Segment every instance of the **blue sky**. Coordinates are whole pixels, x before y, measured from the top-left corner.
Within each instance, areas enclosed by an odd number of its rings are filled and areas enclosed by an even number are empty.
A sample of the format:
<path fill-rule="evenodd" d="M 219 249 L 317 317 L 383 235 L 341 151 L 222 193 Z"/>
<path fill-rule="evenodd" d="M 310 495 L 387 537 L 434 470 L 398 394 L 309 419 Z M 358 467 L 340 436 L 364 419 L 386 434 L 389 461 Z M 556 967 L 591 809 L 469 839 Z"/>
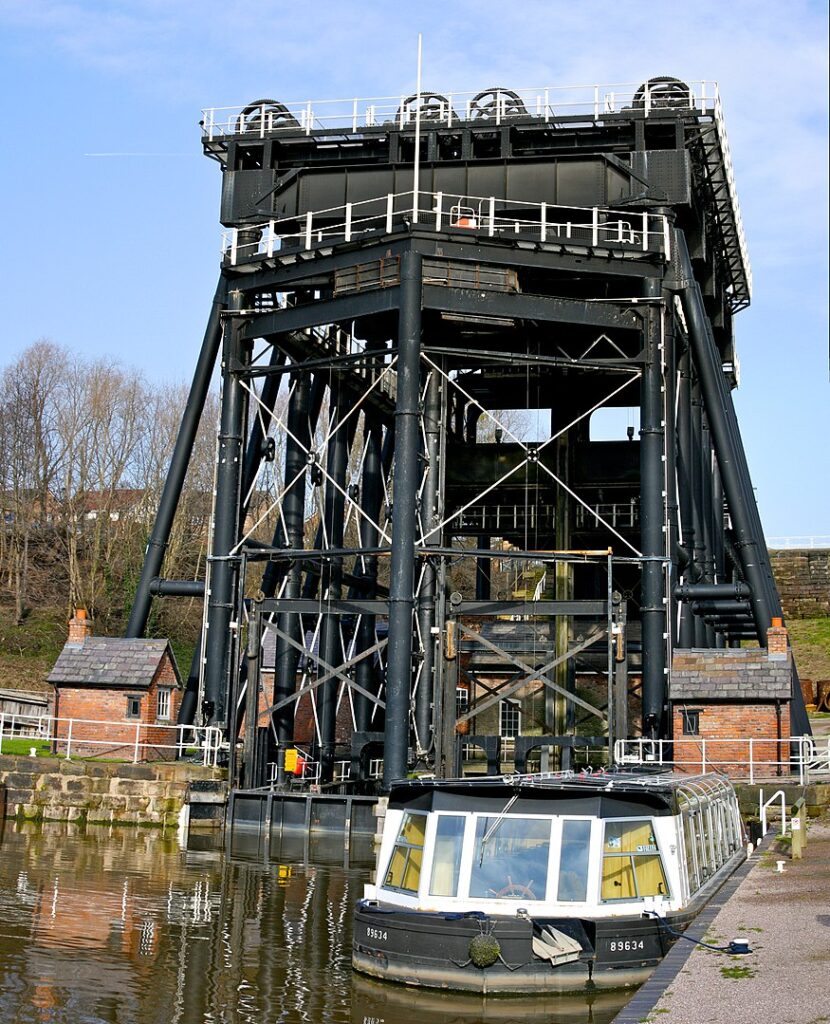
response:
<path fill-rule="evenodd" d="M 486 88 L 639 81 L 661 74 L 720 82 L 755 281 L 753 305 L 736 320 L 743 381 L 735 399 L 767 535 L 830 534 L 830 417 L 827 327 L 827 3 L 805 0 L 657 5 L 620 0 L 422 1 L 416 4 L 320 0 L 295 6 L 268 0 L 0 0 L 0 94 L 4 95 L 5 153 L 0 169 L 4 211 L 3 280 L 6 301 L 0 339 L 0 365 L 42 336 L 88 356 L 109 355 L 140 369 L 152 380 L 189 380 L 217 276 L 219 169 L 200 155 L 199 108 L 246 102 L 266 95 L 284 100 L 397 94 L 414 89 L 417 32 L 424 33 L 424 86 L 444 92 Z"/>

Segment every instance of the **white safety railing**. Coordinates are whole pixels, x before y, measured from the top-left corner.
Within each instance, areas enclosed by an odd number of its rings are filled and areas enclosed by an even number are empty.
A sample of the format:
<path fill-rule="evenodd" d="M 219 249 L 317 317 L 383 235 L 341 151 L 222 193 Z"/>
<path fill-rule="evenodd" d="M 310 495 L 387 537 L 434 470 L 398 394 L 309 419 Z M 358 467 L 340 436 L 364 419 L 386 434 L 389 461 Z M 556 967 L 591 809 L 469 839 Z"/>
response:
<path fill-rule="evenodd" d="M 416 218 L 413 203 L 414 192 L 408 191 L 306 213 L 298 217 L 268 220 L 259 224 L 225 230 L 222 234 L 222 256 L 232 267 L 244 260 L 268 258 L 285 249 L 308 250 L 325 243 L 348 242 L 368 232 L 390 233 L 417 223 L 421 228 L 439 231 L 476 232 L 485 237 L 509 241 L 519 238 L 545 243 L 566 244 L 662 253 L 666 260 L 671 260 L 671 236 L 667 217 L 653 213 L 600 207 L 560 207 L 551 204 L 426 192 L 418 192 Z"/>
<path fill-rule="evenodd" d="M 93 719 L 68 718 L 51 716 L 25 716 L 0 714 L 0 754 L 9 753 L 9 740 L 23 738 L 38 744 L 49 744 L 51 754 L 68 759 L 73 757 L 110 759 L 137 762 L 149 759 L 174 760 L 193 751 L 204 766 L 216 767 L 220 751 L 226 746 L 221 729 L 214 727 L 201 727 L 161 722 L 146 722 L 138 720 L 104 721 Z"/>
<path fill-rule="evenodd" d="M 230 136 L 264 137 L 275 132 L 312 134 L 321 131 L 356 133 L 364 129 L 414 126 L 419 109 L 422 126 L 450 128 L 462 122 L 486 122 L 496 126 L 524 118 L 531 118 L 553 123 L 560 119 L 574 117 L 596 120 L 629 110 L 641 110 L 646 117 L 668 108 L 686 108 L 713 115 L 719 99 L 717 82 L 703 81 L 669 83 L 654 81 L 646 83 L 598 84 L 570 86 L 548 86 L 449 93 L 445 95 L 422 90 L 419 103 L 416 95 L 279 102 L 272 100 L 203 109 L 200 124 L 203 137 L 210 142 Z"/>
<path fill-rule="evenodd" d="M 791 549 L 821 549 L 830 548 L 830 534 L 826 535 L 811 535 L 776 537 L 771 537 L 767 539 L 767 546 L 770 550 Z"/>
<path fill-rule="evenodd" d="M 780 802 L 780 835 L 786 835 L 787 815 L 786 795 L 783 790 L 777 790 L 772 796 L 765 800 L 764 797 L 764 790 L 759 790 L 759 816 L 761 824 L 761 833 L 764 837 L 768 830 L 768 817 L 767 812 L 769 807 L 774 803 Z"/>
<path fill-rule="evenodd" d="M 719 91 L 716 88 L 715 93 L 713 110 L 716 133 L 720 146 L 723 172 L 727 186 L 741 260 L 746 280 L 747 291 L 751 296 L 752 288 L 752 273 L 748 253 L 740 206 L 738 199 L 730 147 L 723 115 L 723 109 Z"/>
<path fill-rule="evenodd" d="M 682 737 L 672 740 L 652 740 L 641 737 L 614 741 L 614 762 L 620 765 L 655 765 L 702 772 L 713 771 L 747 778 L 750 783 L 786 775 L 797 779 L 801 786 L 813 781 L 830 778 L 830 736 L 820 740 L 807 736 L 780 738 L 724 738 Z"/>

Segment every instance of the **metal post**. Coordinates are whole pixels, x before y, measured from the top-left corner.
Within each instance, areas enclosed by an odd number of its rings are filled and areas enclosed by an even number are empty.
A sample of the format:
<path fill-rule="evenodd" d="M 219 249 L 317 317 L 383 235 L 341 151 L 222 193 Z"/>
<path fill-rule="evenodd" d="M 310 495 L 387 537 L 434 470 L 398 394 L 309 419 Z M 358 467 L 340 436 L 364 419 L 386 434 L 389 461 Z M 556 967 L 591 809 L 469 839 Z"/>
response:
<path fill-rule="evenodd" d="M 265 780 L 257 777 L 257 754 L 261 636 L 261 613 L 258 607 L 254 607 L 249 617 L 246 656 L 248 665 L 246 689 L 245 731 L 242 750 L 243 773 L 240 785 L 244 788 L 250 788 L 263 784 Z M 207 755 L 209 737 L 205 736 L 205 755 Z"/>
<path fill-rule="evenodd" d="M 710 435 L 705 413 L 702 417 L 701 428 L 701 446 L 700 450 L 702 491 L 701 489 L 702 522 L 704 541 L 704 579 L 715 583 L 714 537 L 713 530 L 712 486 L 712 451 Z M 708 624 L 705 631 L 706 646 L 711 648 L 715 647 L 715 632 Z"/>
<path fill-rule="evenodd" d="M 680 297 L 690 334 L 693 356 L 704 398 L 721 474 L 746 579 L 752 589 L 752 606 L 756 626 L 763 643 L 773 614 L 778 614 L 778 603 L 769 590 L 770 568 L 757 508 L 751 496 L 751 483 L 747 490 L 748 470 L 733 406 L 699 286 L 694 278 L 692 264 L 682 232 L 675 232 L 675 248 L 683 278 Z"/>
<path fill-rule="evenodd" d="M 666 510 L 668 533 L 666 549 L 671 559 L 669 572 L 667 614 L 668 648 L 671 652 L 677 645 L 677 615 L 678 603 L 673 595 L 674 587 L 679 581 L 679 546 L 680 542 L 677 482 L 677 463 L 678 447 L 676 413 L 677 383 L 676 364 L 676 338 L 673 318 L 667 309 L 664 319 L 664 366 L 663 370 L 664 388 Z"/>
<path fill-rule="evenodd" d="M 264 445 L 278 396 L 283 375 L 274 373 L 266 376 L 261 391 L 257 413 L 254 417 L 245 453 L 243 474 L 242 493 L 246 508 L 249 502 L 249 494 L 254 485 L 264 454 Z M 275 343 L 272 347 L 268 367 L 272 369 L 282 366 L 285 361 L 285 354 Z"/>
<path fill-rule="evenodd" d="M 692 381 L 691 419 L 691 461 L 690 474 L 694 531 L 694 562 L 700 574 L 700 579 L 706 583 L 712 582 L 706 575 L 707 554 L 704 528 L 702 455 L 701 457 L 703 412 L 698 381 Z M 694 633 L 694 646 L 698 648 L 708 647 L 705 624 L 698 615 L 693 619 Z"/>
<path fill-rule="evenodd" d="M 692 448 L 691 425 L 691 383 L 689 350 L 687 345 L 680 359 L 679 369 L 677 424 L 677 482 L 683 551 L 685 562 L 683 573 L 684 582 L 695 582 L 697 578 L 694 560 L 694 532 L 691 481 Z M 678 634 L 678 646 L 687 649 L 694 647 L 694 615 L 687 601 L 680 605 L 680 620 Z"/>
<path fill-rule="evenodd" d="M 381 441 L 382 428 L 379 419 L 368 408 L 364 414 L 364 431 L 366 439 L 366 453 L 364 459 L 361 492 L 361 506 L 365 514 L 360 523 L 360 542 L 363 547 L 372 548 L 378 544 L 378 531 L 374 524 L 379 522 L 383 491 L 382 486 Z M 362 596 L 370 599 L 376 597 L 377 591 L 378 559 L 376 555 L 361 555 L 358 559 L 363 579 Z M 356 649 L 357 654 L 372 647 L 376 641 L 376 619 L 374 615 L 363 614 L 360 619 Z M 377 690 L 373 658 L 367 657 L 359 661 L 355 669 L 355 681 L 365 690 L 372 693 Z M 367 732 L 371 724 L 372 702 L 358 691 L 355 696 L 355 709 L 356 731 Z"/>
<path fill-rule="evenodd" d="M 418 485 L 420 349 L 421 339 L 421 255 L 408 250 L 402 255 L 398 336 L 397 387 L 395 419 L 395 459 L 390 586 L 389 635 L 387 674 L 387 700 L 383 784 L 385 788 L 406 774 L 409 733 L 410 680 L 412 665 L 412 630 L 416 501 Z"/>
<path fill-rule="evenodd" d="M 287 417 L 287 429 L 284 479 L 286 488 L 282 506 L 285 544 L 290 549 L 301 549 L 304 545 L 307 452 L 311 445 L 308 407 L 310 388 L 309 373 L 299 370 L 294 377 Z M 278 616 L 279 633 L 275 640 L 274 702 L 278 703 L 295 692 L 299 652 L 281 634 L 289 636 L 297 643 L 301 638 L 301 620 L 296 614 L 284 613 Z M 293 740 L 294 705 L 289 704 L 273 714 L 279 784 L 284 781 L 284 752 Z M 284 593 L 286 599 L 299 597 L 301 585 L 301 564 L 294 559 L 288 571 Z"/>
<path fill-rule="evenodd" d="M 159 504 L 154 525 L 148 544 L 125 635 L 129 638 L 143 636 L 149 615 L 151 602 L 150 583 L 159 576 L 198 428 L 216 361 L 222 334 L 220 315 L 225 303 L 226 283 L 221 277 L 217 285 L 204 337 Z"/>
<path fill-rule="evenodd" d="M 329 546 L 338 549 L 342 547 L 344 532 L 345 485 L 351 429 L 356 421 L 352 419 L 329 437 L 326 465 L 327 475 L 324 504 L 324 519 Z M 342 595 L 343 556 L 333 556 L 322 563 L 320 596 L 324 613 L 321 618 L 319 646 L 321 660 L 334 668 L 343 661 L 339 614 L 325 614 L 326 601 L 339 600 Z M 327 783 L 333 780 L 336 737 L 336 710 L 339 681 L 334 677 L 319 687 L 320 747 L 321 782 Z M 333 429 L 344 416 L 348 401 L 337 378 L 330 386 L 330 424 Z"/>
<path fill-rule="evenodd" d="M 251 349 L 243 345 L 239 317 L 229 317 L 225 325 L 223 345 L 223 385 L 217 462 L 213 536 L 212 540 L 206 628 L 203 712 L 204 724 L 227 727 L 227 699 L 232 660 L 236 652 L 235 621 L 235 569 L 232 551 L 238 540 L 241 499 L 240 491 L 246 412 L 245 394 L 238 371 L 246 362 Z M 230 297 L 230 309 L 240 309 L 241 293 L 233 292 Z"/>
<path fill-rule="evenodd" d="M 640 467 L 641 479 L 641 546 L 643 558 L 641 619 L 642 623 L 643 676 L 642 693 L 642 734 L 656 740 L 662 731 L 663 709 L 666 697 L 666 652 L 664 635 L 666 626 L 663 560 L 665 554 L 663 480 L 664 437 L 662 424 L 661 365 L 660 357 L 662 305 L 656 301 L 646 310 L 644 340 L 645 357 L 641 387 Z M 645 295 L 658 300 L 662 295 L 662 282 L 655 277 L 645 280 Z"/>
<path fill-rule="evenodd" d="M 626 740 L 629 736 L 628 713 L 628 664 L 626 631 L 627 603 L 618 592 L 614 592 L 613 610 L 615 633 L 614 641 L 613 724 L 613 736 L 619 740 Z"/>
<path fill-rule="evenodd" d="M 433 748 L 433 708 L 435 649 L 436 644 L 434 635 L 436 578 L 435 563 L 428 559 L 424 565 L 418 599 L 418 618 L 422 649 L 422 662 L 416 701 L 415 719 L 416 737 L 420 753 Z M 433 368 L 427 386 L 423 417 L 425 444 L 426 480 L 423 488 L 419 512 L 421 532 L 427 546 L 438 546 L 441 542 L 440 534 L 429 532 L 440 519 L 437 506 L 439 490 L 439 460 L 443 389 L 441 375 Z"/>

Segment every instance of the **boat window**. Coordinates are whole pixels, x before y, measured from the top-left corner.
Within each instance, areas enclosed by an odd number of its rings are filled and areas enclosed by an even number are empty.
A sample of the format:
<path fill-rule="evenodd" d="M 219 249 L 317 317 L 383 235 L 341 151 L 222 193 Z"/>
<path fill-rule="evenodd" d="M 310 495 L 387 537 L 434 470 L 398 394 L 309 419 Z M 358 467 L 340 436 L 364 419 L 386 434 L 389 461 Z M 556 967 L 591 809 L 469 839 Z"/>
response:
<path fill-rule="evenodd" d="M 563 822 L 557 899 L 562 902 L 585 902 L 587 895 L 587 889 L 591 824 L 589 820 L 567 819 Z"/>
<path fill-rule="evenodd" d="M 470 897 L 507 898 L 522 900 L 543 900 L 546 892 L 551 825 L 551 819 L 477 816 L 474 853 L 469 893 Z"/>
<path fill-rule="evenodd" d="M 694 818 L 692 814 L 684 812 L 683 817 L 683 834 L 690 893 L 695 893 L 701 884 L 697 858 L 694 829 Z"/>
<path fill-rule="evenodd" d="M 431 877 L 429 891 L 431 895 L 454 897 L 457 893 L 465 825 L 465 817 L 460 815 L 442 815 L 437 816 L 437 821 Z"/>
<path fill-rule="evenodd" d="M 668 895 L 666 880 L 651 821 L 647 819 L 605 823 L 601 896 L 602 900 L 636 899 L 648 896 Z"/>
<path fill-rule="evenodd" d="M 405 892 L 417 893 L 418 889 L 423 856 L 424 839 L 426 824 L 426 815 L 407 812 L 404 816 L 400 831 L 395 843 L 383 887 L 401 890 Z"/>

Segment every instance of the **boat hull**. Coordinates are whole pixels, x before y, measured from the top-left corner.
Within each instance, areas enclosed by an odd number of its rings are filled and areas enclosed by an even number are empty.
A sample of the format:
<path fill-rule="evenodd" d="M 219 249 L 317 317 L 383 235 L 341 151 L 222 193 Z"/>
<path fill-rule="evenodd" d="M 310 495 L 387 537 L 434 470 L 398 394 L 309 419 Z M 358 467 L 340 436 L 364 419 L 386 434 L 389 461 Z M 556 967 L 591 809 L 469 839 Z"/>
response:
<path fill-rule="evenodd" d="M 533 949 L 534 923 L 527 917 L 474 914 L 431 913 L 404 909 L 370 901 L 360 901 L 354 918 L 353 967 L 368 976 L 407 985 L 484 993 L 526 993 L 530 990 L 574 992 L 590 989 L 624 989 L 642 984 L 676 940 L 662 924 L 652 918 L 631 915 L 597 920 L 548 918 L 536 922 L 537 928 L 547 926 L 581 935 L 583 950 L 578 959 L 554 965 L 536 955 Z M 470 941 L 483 934 L 491 934 L 498 942 L 500 957 L 488 967 L 477 967 L 471 960 Z M 699 904 L 665 919 L 671 929 L 682 931 L 700 910 Z"/>

